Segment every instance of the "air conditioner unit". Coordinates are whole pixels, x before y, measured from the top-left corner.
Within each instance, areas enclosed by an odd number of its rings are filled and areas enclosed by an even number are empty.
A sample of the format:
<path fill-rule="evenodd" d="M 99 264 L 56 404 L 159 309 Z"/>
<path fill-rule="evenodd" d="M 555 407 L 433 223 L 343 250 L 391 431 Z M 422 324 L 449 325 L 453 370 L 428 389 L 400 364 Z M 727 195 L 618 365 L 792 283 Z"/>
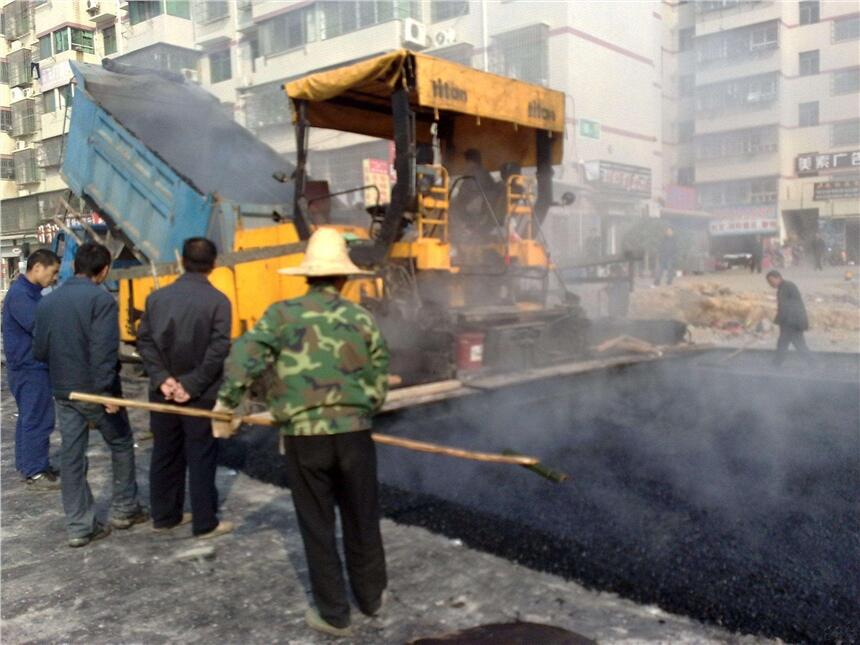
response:
<path fill-rule="evenodd" d="M 87 0 L 86 7 L 87 12 L 92 15 L 98 13 L 100 6 L 100 0 Z"/>
<path fill-rule="evenodd" d="M 199 74 L 196 69 L 186 68 L 181 69 L 181 73 L 184 79 L 189 82 L 199 83 Z"/>
<path fill-rule="evenodd" d="M 405 47 L 413 49 L 423 49 L 427 47 L 427 28 L 425 24 L 411 18 L 403 19 L 403 26 L 402 43 Z"/>
<path fill-rule="evenodd" d="M 457 36 L 456 32 L 452 27 L 447 29 L 441 29 L 434 32 L 431 37 L 431 46 L 439 48 L 454 44 L 457 40 Z"/>

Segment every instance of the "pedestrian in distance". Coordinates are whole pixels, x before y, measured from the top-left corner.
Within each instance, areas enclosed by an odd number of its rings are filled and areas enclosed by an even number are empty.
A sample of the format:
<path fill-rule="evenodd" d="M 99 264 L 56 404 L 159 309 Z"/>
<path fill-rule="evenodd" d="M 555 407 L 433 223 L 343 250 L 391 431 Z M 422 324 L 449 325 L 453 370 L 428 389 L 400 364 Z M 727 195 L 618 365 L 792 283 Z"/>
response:
<path fill-rule="evenodd" d="M 827 246 L 825 241 L 821 234 L 817 234 L 813 242 L 813 252 L 815 267 L 817 271 L 823 270 L 823 263 L 827 250 Z"/>
<path fill-rule="evenodd" d="M 774 321 L 780 328 L 774 363 L 778 367 L 784 362 L 789 345 L 793 344 L 796 350 L 804 355 L 807 360 L 811 361 L 812 357 L 804 338 L 804 333 L 809 327 L 807 313 L 798 287 L 792 282 L 785 280 L 778 271 L 772 270 L 765 276 L 771 287 L 777 289 L 777 313 Z"/>
<path fill-rule="evenodd" d="M 60 486 L 56 472 L 49 463 L 50 435 L 54 429 L 55 417 L 47 364 L 35 359 L 33 353 L 33 336 L 37 306 L 42 298 L 42 291 L 54 284 L 60 265 L 60 259 L 50 250 L 38 249 L 27 258 L 26 271 L 13 282 L 4 298 L 2 312 L 2 328 L 3 348 L 6 358 L 6 376 L 18 409 L 15 433 L 15 466 L 26 482 L 28 489 L 42 491 L 57 490 Z"/>
<path fill-rule="evenodd" d="M 215 245 L 206 238 L 191 238 L 184 241 L 181 260 L 184 272 L 174 283 L 153 292 L 147 299 L 138 332 L 137 348 L 149 377 L 149 399 L 154 402 L 178 404 L 196 408 L 211 409 L 215 403 L 223 372 L 223 364 L 230 350 L 231 306 L 227 297 L 210 283 L 208 276 L 214 270 L 217 253 Z M 216 537 L 233 531 L 233 523 L 218 520 L 218 495 L 215 483 L 218 441 L 212 434 L 211 420 L 151 411 L 150 418 L 153 446 L 150 470 L 150 506 L 154 530 L 165 530 L 192 521 L 192 534 L 200 538 Z M 191 515 L 183 514 L 187 469 L 189 479 Z"/>
<path fill-rule="evenodd" d="M 61 441 L 61 489 L 69 546 L 81 547 L 109 535 L 111 528 L 126 529 L 148 520 L 150 514 L 138 503 L 133 437 L 126 410 L 110 405 L 105 406 L 69 400 L 70 392 L 122 397 L 120 380 L 118 307 L 113 296 L 102 286 L 110 271 L 111 255 L 106 247 L 95 243 L 85 243 L 78 248 L 74 261 L 75 275 L 56 290 L 44 297 L 37 307 L 34 338 L 34 358 L 48 363 Z M 111 453 L 113 487 L 110 524 L 101 523 L 95 516 L 92 492 L 87 480 L 88 461 L 86 456 L 91 425 L 99 430 Z"/>
<path fill-rule="evenodd" d="M 304 259 L 298 267 L 279 271 L 284 274 L 306 276 L 309 290 L 305 296 L 272 305 L 254 327 L 235 343 L 225 366 L 225 378 L 214 410 L 234 412 L 251 383 L 268 371 L 278 375 L 267 380 L 265 396 L 268 408 L 279 426 L 284 464 L 304 545 L 315 607 L 306 611 L 306 622 L 311 628 L 337 637 L 350 635 L 350 610 L 335 533 L 336 507 L 340 511 L 346 567 L 352 592 L 362 613 L 372 616 L 380 611 L 387 582 L 384 550 L 380 531 L 376 452 L 371 433 L 371 417 L 380 409 L 386 397 L 389 356 L 384 340 L 370 313 L 339 294 L 349 275 L 369 274 L 351 263 L 343 237 L 334 229 L 320 228 L 311 236 Z M 228 436 L 235 431 L 235 424 L 214 421 L 213 428 L 218 436 Z"/>
<path fill-rule="evenodd" d="M 763 248 L 762 239 L 758 236 L 755 236 L 752 243 L 750 262 L 750 273 L 762 273 Z"/>
<path fill-rule="evenodd" d="M 677 241 L 674 235 L 674 231 L 671 227 L 667 227 L 660 242 L 658 250 L 658 265 L 654 283 L 655 286 L 659 286 L 661 282 L 663 274 L 667 273 L 667 285 L 671 286 L 675 276 L 677 260 Z"/>

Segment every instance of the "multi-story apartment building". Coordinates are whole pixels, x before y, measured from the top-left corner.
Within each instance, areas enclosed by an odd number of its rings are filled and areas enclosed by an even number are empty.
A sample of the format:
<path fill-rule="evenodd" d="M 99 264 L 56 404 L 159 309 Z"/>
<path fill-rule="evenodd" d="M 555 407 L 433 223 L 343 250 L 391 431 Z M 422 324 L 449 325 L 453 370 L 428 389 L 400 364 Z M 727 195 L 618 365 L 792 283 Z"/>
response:
<path fill-rule="evenodd" d="M 688 165 L 689 151 L 685 148 L 676 156 L 685 178 L 693 178 L 700 208 L 715 217 L 710 226 L 714 249 L 742 251 L 763 237 L 798 241 L 809 249 L 820 234 L 831 248 L 844 249 L 855 262 L 860 257 L 860 14 L 856 3 L 809 0 L 798 2 L 759 2 L 720 0 L 678 6 L 679 30 L 691 36 L 692 46 L 685 49 L 695 53 L 693 88 L 694 104 L 679 109 L 678 125 L 693 142 L 693 163 Z M 682 91 L 691 86 L 689 62 L 683 60 Z"/>
<path fill-rule="evenodd" d="M 556 198 L 568 190 L 578 195 L 574 205 L 554 207 L 546 226 L 555 256 L 564 259 L 582 253 L 586 240 L 601 238 L 605 253 L 620 250 L 623 229 L 645 216 L 658 216 L 697 235 L 701 246 L 742 251 L 757 234 L 810 238 L 820 229 L 833 245 L 857 255 L 860 146 L 858 20 L 856 5 L 836 1 L 768 2 L 630 2 L 621 11 L 609 3 L 500 0 L 271 0 L 6 0 L 0 43 L 0 140 L 3 252 L 11 264 L 27 233 L 56 213 L 64 188 L 58 173 L 70 75 L 68 60 L 95 62 L 106 56 L 123 63 L 177 72 L 209 89 L 239 121 L 288 158 L 296 145 L 283 83 L 310 72 L 403 47 L 426 52 L 481 69 L 562 90 L 567 96 L 565 159 L 555 170 Z M 363 160 L 389 158 L 388 142 L 330 131 L 312 133 L 311 173 L 339 191 L 363 185 Z"/>

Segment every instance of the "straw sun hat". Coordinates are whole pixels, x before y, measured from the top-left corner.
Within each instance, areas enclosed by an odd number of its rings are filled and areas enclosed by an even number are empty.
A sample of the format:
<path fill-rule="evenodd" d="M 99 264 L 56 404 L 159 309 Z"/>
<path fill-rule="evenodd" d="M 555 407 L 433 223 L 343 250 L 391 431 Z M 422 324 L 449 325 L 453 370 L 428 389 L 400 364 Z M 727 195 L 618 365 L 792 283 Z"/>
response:
<path fill-rule="evenodd" d="M 279 269 L 278 273 L 286 275 L 316 277 L 350 275 L 374 275 L 371 271 L 362 270 L 352 262 L 349 256 L 346 242 L 343 236 L 335 229 L 323 227 L 316 230 L 310 237 L 303 260 L 298 266 Z"/>

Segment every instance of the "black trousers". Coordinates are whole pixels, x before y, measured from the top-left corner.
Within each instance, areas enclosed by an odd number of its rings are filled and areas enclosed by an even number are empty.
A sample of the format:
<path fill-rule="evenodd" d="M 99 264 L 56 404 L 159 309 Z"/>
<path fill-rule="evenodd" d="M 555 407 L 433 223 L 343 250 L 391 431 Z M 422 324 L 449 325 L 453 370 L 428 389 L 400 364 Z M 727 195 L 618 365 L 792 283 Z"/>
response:
<path fill-rule="evenodd" d="M 777 343 L 776 354 L 774 361 L 775 366 L 781 365 L 785 360 L 789 346 L 793 344 L 797 351 L 803 354 L 807 360 L 811 360 L 811 352 L 806 344 L 803 331 L 791 328 L 781 327 Z"/>
<path fill-rule="evenodd" d="M 336 627 L 347 627 L 350 622 L 350 610 L 335 534 L 335 505 L 340 510 L 346 566 L 351 588 L 361 610 L 368 614 L 376 610 L 387 583 L 385 558 L 380 529 L 376 453 L 370 431 L 357 431 L 338 435 L 285 437 L 284 445 L 288 479 L 304 545 L 314 601 L 321 617 Z"/>
<path fill-rule="evenodd" d="M 166 528 L 178 524 L 182 518 L 184 504 L 186 473 L 188 469 L 193 534 L 198 535 L 212 531 L 218 524 L 218 500 L 215 478 L 218 442 L 212 435 L 211 422 L 205 419 L 153 412 L 150 417 L 151 429 L 153 436 L 153 448 L 150 469 L 151 514 L 154 528 Z"/>

